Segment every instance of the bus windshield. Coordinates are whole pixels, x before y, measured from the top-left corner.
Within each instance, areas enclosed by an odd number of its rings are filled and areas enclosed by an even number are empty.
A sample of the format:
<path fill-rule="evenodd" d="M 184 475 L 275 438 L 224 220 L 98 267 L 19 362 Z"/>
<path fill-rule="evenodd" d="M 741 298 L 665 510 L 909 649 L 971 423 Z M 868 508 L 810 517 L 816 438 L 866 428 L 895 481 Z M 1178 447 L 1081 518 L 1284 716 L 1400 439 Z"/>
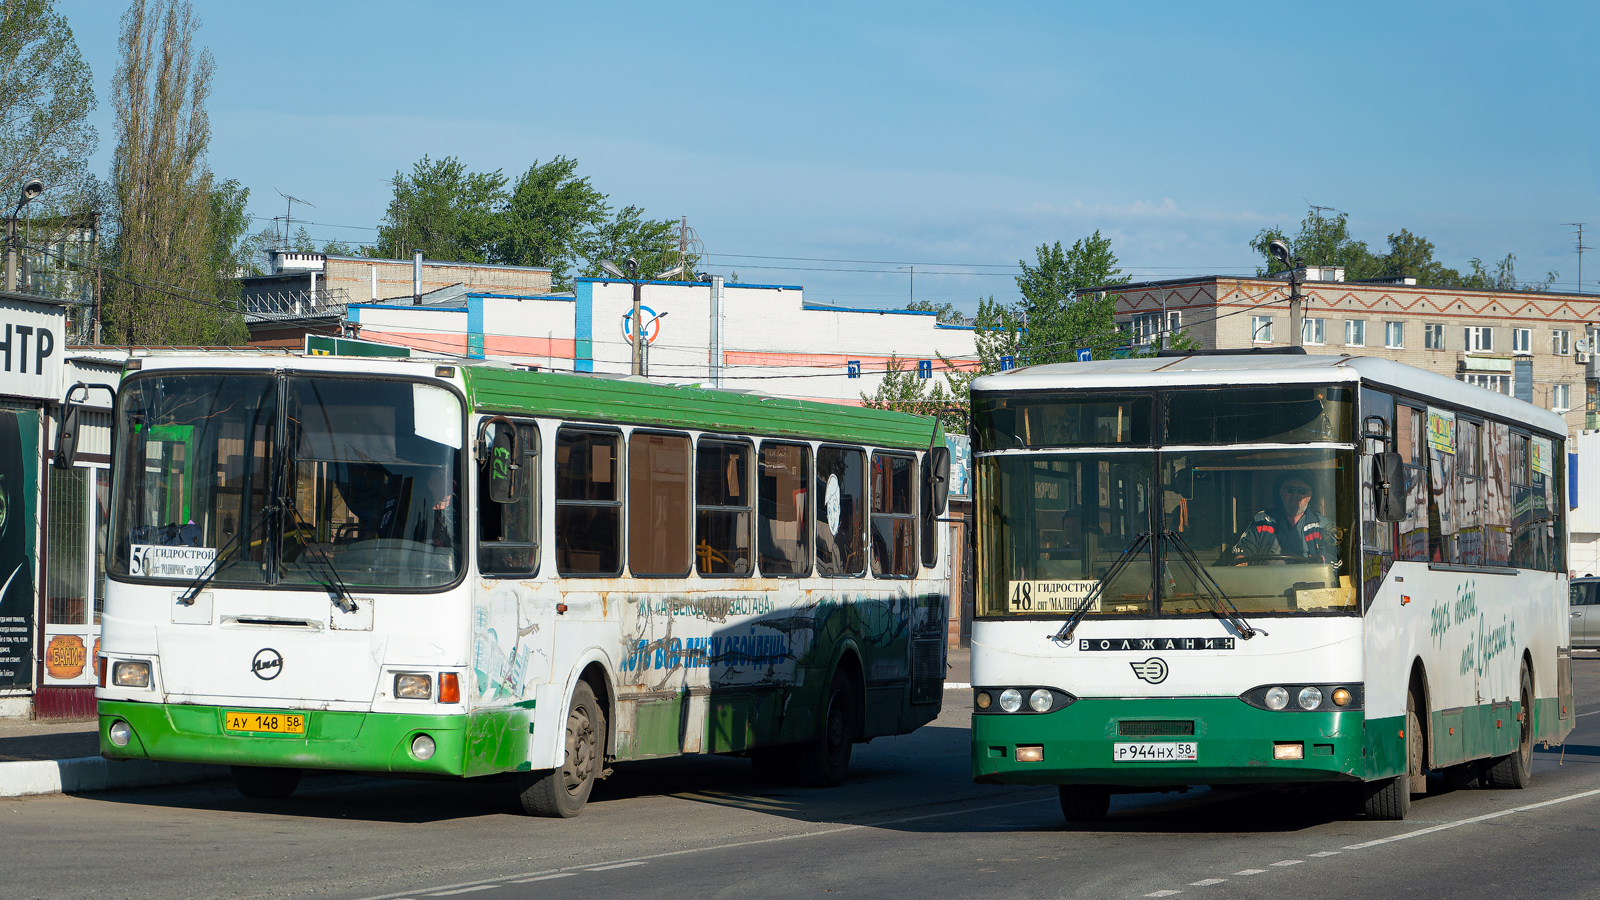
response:
<path fill-rule="evenodd" d="M 1232 424 L 1186 422 L 1176 414 L 1159 430 L 1166 447 L 1065 448 L 1018 452 L 1019 429 L 1009 428 L 977 462 L 978 532 L 986 577 L 979 587 L 979 615 L 1068 615 L 1089 599 L 1086 615 L 1210 615 L 1224 599 L 1243 614 L 1357 613 L 1359 604 L 1352 578 L 1358 550 L 1355 541 L 1356 456 L 1350 445 L 1330 440 L 1349 433 L 1342 397 L 1293 397 L 1293 410 L 1273 410 L 1262 397 L 1246 396 L 1232 402 L 1180 392 L 1161 398 L 1163 409 L 1209 400 L 1213 411 L 1235 418 Z M 1046 408 L 1062 421 L 1074 419 L 1070 398 L 1057 395 L 1040 404 L 1004 400 L 1013 407 Z M 1094 417 L 1106 419 L 1104 398 L 1093 397 Z M 975 413 L 988 399 L 977 397 Z"/>
<path fill-rule="evenodd" d="M 324 588 L 337 579 L 352 588 L 426 589 L 455 583 L 462 569 L 460 476 L 464 441 L 462 401 L 445 388 L 406 381 L 241 373 L 153 373 L 129 379 L 122 388 L 111 574 L 125 579 L 192 581 L 215 567 L 212 585 Z"/>

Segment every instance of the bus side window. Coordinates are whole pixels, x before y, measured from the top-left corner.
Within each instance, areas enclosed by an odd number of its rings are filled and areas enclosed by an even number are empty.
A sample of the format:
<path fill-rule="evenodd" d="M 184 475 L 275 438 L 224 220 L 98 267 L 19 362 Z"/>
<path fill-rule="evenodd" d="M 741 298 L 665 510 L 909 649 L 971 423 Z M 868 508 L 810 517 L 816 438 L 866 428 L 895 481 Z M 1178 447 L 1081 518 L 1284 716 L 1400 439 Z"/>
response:
<path fill-rule="evenodd" d="M 872 568 L 874 576 L 884 578 L 906 578 L 916 575 L 917 562 L 915 506 L 916 486 L 914 457 L 897 454 L 875 453 L 872 460 L 872 505 L 871 528 Z"/>
<path fill-rule="evenodd" d="M 528 576 L 537 572 L 540 559 L 538 537 L 539 482 L 538 477 L 538 430 L 529 423 L 517 423 L 521 453 L 514 475 L 516 500 L 511 503 L 498 503 L 491 499 L 489 478 L 480 471 L 478 482 L 479 570 L 482 574 Z"/>
<path fill-rule="evenodd" d="M 1428 557 L 1429 507 L 1428 477 L 1423 454 L 1424 418 L 1423 410 L 1414 407 L 1402 406 L 1397 409 L 1396 430 L 1396 448 L 1405 463 L 1408 493 L 1406 501 L 1406 519 L 1400 524 L 1400 546 L 1397 553 L 1397 560 L 1426 561 Z"/>
<path fill-rule="evenodd" d="M 1484 535 L 1482 525 L 1483 480 L 1482 463 L 1482 423 L 1463 420 L 1458 423 L 1455 507 L 1458 519 L 1455 562 L 1473 565 L 1484 565 Z"/>
<path fill-rule="evenodd" d="M 819 575 L 861 577 L 864 573 L 863 537 L 864 531 L 864 453 L 860 449 L 824 446 L 818 449 L 816 479 L 814 492 L 817 512 L 816 543 L 817 570 Z"/>
<path fill-rule="evenodd" d="M 564 428 L 558 430 L 555 465 L 555 541 L 557 570 L 561 575 L 618 575 L 621 571 L 621 542 L 622 506 L 619 487 L 619 433 Z"/>
<path fill-rule="evenodd" d="M 797 576 L 809 574 L 811 566 L 808 486 L 810 482 L 810 447 L 805 445 L 763 441 L 759 453 L 759 497 L 757 524 L 759 567 L 762 576 Z"/>
<path fill-rule="evenodd" d="M 1485 564 L 1493 566 L 1506 566 L 1510 564 L 1512 523 L 1510 474 L 1511 468 L 1511 434 L 1507 424 L 1500 422 L 1486 422 L 1487 448 L 1484 459 L 1485 479 L 1484 483 L 1485 497 L 1483 518 L 1485 537 Z"/>
<path fill-rule="evenodd" d="M 751 544 L 752 505 L 749 468 L 752 449 L 747 442 L 700 439 L 696 454 L 696 512 L 695 545 L 696 569 L 701 576 L 747 576 L 753 574 Z"/>
<path fill-rule="evenodd" d="M 636 576 L 683 577 L 689 570 L 691 553 L 690 536 L 691 497 L 689 475 L 690 443 L 687 435 L 635 431 L 629 438 L 628 540 L 630 573 Z"/>

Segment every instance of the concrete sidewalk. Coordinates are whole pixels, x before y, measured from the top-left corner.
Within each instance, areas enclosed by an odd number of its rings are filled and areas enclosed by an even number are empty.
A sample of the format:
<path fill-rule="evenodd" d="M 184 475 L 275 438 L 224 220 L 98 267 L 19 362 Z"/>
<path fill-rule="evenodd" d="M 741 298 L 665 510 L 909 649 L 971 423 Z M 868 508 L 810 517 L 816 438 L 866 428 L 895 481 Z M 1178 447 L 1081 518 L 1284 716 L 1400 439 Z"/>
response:
<path fill-rule="evenodd" d="M 0 718 L 0 797 L 86 792 L 120 788 L 183 783 L 221 778 L 227 775 L 227 767 L 137 760 L 108 760 L 99 756 L 98 719 L 34 720 Z M 970 687 L 970 649 L 951 646 L 948 650 L 945 703 L 964 705 L 970 701 L 960 693 Z"/>

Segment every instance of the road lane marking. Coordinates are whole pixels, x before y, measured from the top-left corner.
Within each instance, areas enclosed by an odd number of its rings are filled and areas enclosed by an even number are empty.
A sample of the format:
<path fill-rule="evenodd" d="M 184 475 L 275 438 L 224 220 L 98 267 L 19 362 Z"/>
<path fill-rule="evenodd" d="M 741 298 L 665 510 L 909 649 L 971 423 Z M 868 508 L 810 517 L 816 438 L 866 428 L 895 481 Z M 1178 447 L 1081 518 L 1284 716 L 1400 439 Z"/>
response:
<path fill-rule="evenodd" d="M 1226 879 L 1214 878 L 1210 878 L 1190 883 L 1190 886 L 1208 886 L 1216 884 L 1225 883 Z"/>
<path fill-rule="evenodd" d="M 965 682 L 944 682 L 944 690 L 970 690 L 973 686 L 969 683 Z"/>
<path fill-rule="evenodd" d="M 622 868 L 646 865 L 645 861 L 640 860 L 599 866 L 589 867 L 584 871 L 594 872 L 605 871 Z"/>
<path fill-rule="evenodd" d="M 572 872 L 561 872 L 534 877 L 513 880 L 508 883 L 528 883 L 537 882 L 573 876 L 578 873 Z"/>
<path fill-rule="evenodd" d="M 1273 863 L 1271 865 L 1275 867 L 1286 867 L 1304 863 L 1303 860 L 1286 860 Z"/>
<path fill-rule="evenodd" d="M 918 821 L 1047 803 L 1054 804 L 1060 802 L 1056 796 L 1052 797 L 943 811 L 868 823 L 846 825 L 810 832 L 671 851 L 616 861 L 620 863 L 635 863 L 721 850 L 727 850 L 827 836 L 870 828 L 878 828 Z M 506 883 L 525 883 L 521 879 L 531 879 L 542 876 L 554 876 L 552 870 L 543 870 L 439 887 L 442 892 L 460 888 L 484 889 Z M 415 889 L 369 897 L 362 900 L 397 900 L 419 892 Z M 578 866 L 579 870 L 592 870 L 593 866 Z M 440 896 L 439 892 L 428 896 Z"/>
<path fill-rule="evenodd" d="M 1310 857 L 1315 858 L 1323 858 L 1330 857 L 1334 855 L 1338 855 L 1341 851 L 1321 851 L 1309 854 Z"/>
<path fill-rule="evenodd" d="M 1258 874 L 1262 874 L 1268 870 L 1263 869 L 1248 869 L 1233 873 L 1236 876 L 1248 876 Z"/>
<path fill-rule="evenodd" d="M 426 895 L 434 897 L 455 895 L 496 888 L 501 885 L 493 884 L 486 884 L 477 886 L 469 887 L 453 890 L 430 893 Z"/>
<path fill-rule="evenodd" d="M 1600 789 L 1594 789 L 1550 800 L 1450 822 L 1402 834 L 1343 847 L 1342 850 L 1358 850 L 1409 839 L 1509 815 L 1555 805 L 1571 801 L 1600 795 Z"/>
<path fill-rule="evenodd" d="M 1170 896 L 1182 893 L 1182 890 L 1167 889 L 1145 894 L 1144 897 L 1157 898 Z"/>

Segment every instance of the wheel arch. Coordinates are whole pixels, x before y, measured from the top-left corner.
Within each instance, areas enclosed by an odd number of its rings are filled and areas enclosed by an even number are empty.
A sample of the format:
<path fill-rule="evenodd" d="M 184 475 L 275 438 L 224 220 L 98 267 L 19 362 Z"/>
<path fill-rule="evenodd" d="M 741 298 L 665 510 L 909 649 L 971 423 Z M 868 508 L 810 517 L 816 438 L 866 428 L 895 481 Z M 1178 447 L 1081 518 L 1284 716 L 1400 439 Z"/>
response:
<path fill-rule="evenodd" d="M 1423 759 L 1427 760 L 1429 765 L 1433 765 L 1431 733 L 1431 716 L 1432 702 L 1426 668 L 1422 659 L 1418 657 L 1413 660 L 1408 680 L 1408 693 L 1416 697 L 1419 708 L 1417 708 L 1420 737 L 1423 743 Z"/>

